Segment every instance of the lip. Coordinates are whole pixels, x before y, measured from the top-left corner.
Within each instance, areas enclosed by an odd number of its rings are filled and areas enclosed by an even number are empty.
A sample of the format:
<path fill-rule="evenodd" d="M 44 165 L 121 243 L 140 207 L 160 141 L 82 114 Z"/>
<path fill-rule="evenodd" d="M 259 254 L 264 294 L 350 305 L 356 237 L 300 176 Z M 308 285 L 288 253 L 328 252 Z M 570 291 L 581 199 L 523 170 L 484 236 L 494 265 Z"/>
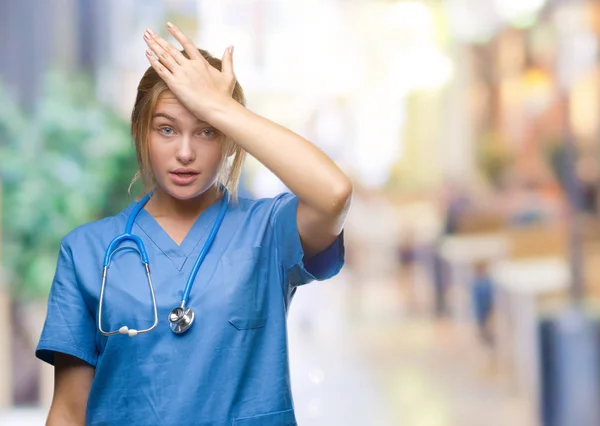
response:
<path fill-rule="evenodd" d="M 177 169 L 172 171 L 169 173 L 180 174 L 199 174 L 199 172 L 194 169 L 190 168 L 179 168 Z"/>
<path fill-rule="evenodd" d="M 197 178 L 199 174 L 196 170 L 185 168 L 180 168 L 170 172 L 169 175 L 173 183 L 179 186 L 183 186 L 188 185 L 194 182 Z"/>

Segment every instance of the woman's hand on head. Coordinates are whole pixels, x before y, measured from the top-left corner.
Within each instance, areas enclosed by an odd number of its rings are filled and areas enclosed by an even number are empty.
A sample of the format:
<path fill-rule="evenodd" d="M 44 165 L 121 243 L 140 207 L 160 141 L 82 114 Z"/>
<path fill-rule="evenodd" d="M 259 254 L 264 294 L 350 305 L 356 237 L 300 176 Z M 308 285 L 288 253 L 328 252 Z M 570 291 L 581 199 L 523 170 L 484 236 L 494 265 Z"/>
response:
<path fill-rule="evenodd" d="M 171 44 L 149 29 L 144 33 L 144 39 L 149 48 L 146 52 L 146 56 L 150 64 L 184 106 L 201 119 L 217 104 L 231 99 L 236 80 L 233 68 L 233 45 L 226 49 L 222 58 L 222 70 L 220 71 L 209 64 L 191 40 L 180 30 L 175 26 L 169 23 L 167 27 L 169 31 L 182 46 L 189 59 Z"/>

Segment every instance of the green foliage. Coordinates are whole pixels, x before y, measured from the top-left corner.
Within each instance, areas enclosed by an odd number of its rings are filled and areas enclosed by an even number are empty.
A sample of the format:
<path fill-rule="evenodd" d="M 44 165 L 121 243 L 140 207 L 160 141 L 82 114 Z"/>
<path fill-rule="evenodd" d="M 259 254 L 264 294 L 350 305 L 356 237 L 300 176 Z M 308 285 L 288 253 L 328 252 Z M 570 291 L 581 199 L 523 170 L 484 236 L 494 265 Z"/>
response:
<path fill-rule="evenodd" d="M 128 184 L 136 169 L 135 158 L 127 121 L 97 100 L 91 83 L 87 77 L 53 74 L 48 77 L 44 91 L 33 114 L 25 114 L 9 101 L 10 98 L 0 86 L 0 172 L 2 180 L 3 267 L 15 297 L 42 297 L 47 295 L 55 269 L 57 255 L 62 237 L 79 225 L 96 220 L 108 214 L 114 214 L 130 201 L 127 191 Z"/>

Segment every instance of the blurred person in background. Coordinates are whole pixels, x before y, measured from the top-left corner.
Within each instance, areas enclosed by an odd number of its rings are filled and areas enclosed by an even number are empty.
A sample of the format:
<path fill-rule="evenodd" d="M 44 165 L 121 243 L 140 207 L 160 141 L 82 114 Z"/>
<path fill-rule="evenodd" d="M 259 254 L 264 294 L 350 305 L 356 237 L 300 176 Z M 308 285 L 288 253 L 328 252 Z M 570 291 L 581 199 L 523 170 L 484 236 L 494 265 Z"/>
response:
<path fill-rule="evenodd" d="M 443 221 L 441 231 L 437 238 L 433 243 L 432 252 L 432 280 L 434 292 L 434 315 L 439 318 L 446 317 L 449 313 L 447 294 L 449 283 L 450 274 L 448 262 L 442 256 L 440 248 L 442 242 L 445 237 L 456 234 L 459 230 L 460 225 L 472 205 L 471 201 L 466 192 L 458 183 L 449 183 L 443 190 L 440 199 L 442 207 L 442 217 Z"/>
<path fill-rule="evenodd" d="M 398 267 L 398 282 L 403 299 L 405 299 L 407 311 L 412 314 L 416 313 L 418 308 L 417 304 L 415 284 L 417 280 L 416 275 L 416 270 L 418 262 L 419 250 L 416 231 L 408 228 L 398 242 L 397 250 L 396 254 Z"/>
<path fill-rule="evenodd" d="M 150 66 L 140 81 L 131 121 L 139 168 L 135 178 L 143 183 L 145 196 L 125 208 L 120 214 L 78 227 L 63 239 L 48 304 L 48 313 L 35 356 L 55 367 L 54 394 L 47 425 L 145 424 L 278 425 L 296 425 L 290 385 L 286 324 L 287 309 L 299 285 L 332 277 L 340 271 L 344 261 L 343 229 L 352 194 L 352 182 L 323 152 L 297 134 L 246 109 L 243 92 L 233 73 L 233 47 L 229 47 L 220 61 L 199 49 L 176 27 L 169 23 L 168 30 L 183 47 L 182 52 L 148 29 L 144 35 Z M 246 151 L 274 173 L 293 192 L 255 201 L 237 197 L 239 176 Z M 190 293 L 196 267 L 202 266 L 195 291 Z M 186 304 L 189 295 L 197 315 Z M 116 248 L 119 238 L 126 243 Z M 141 256 L 146 269 L 139 267 Z"/>
<path fill-rule="evenodd" d="M 477 325 L 478 333 L 481 342 L 487 345 L 493 344 L 493 337 L 491 319 L 493 308 L 493 283 L 489 271 L 489 266 L 486 262 L 482 261 L 475 265 L 474 275 L 474 279 L 471 286 L 471 299 Z"/>

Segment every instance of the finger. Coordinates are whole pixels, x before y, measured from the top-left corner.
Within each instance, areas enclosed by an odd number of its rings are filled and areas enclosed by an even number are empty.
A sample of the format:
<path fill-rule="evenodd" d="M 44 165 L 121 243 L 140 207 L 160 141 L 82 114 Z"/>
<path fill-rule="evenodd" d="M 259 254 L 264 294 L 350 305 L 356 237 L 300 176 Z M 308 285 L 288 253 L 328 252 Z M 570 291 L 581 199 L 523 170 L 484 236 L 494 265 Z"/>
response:
<path fill-rule="evenodd" d="M 233 46 L 229 46 L 225 51 L 222 58 L 222 62 L 221 71 L 226 75 L 232 77 L 234 76 L 233 65 L 233 52 L 234 48 Z"/>
<path fill-rule="evenodd" d="M 162 79 L 166 82 L 172 75 L 170 71 L 163 65 L 160 62 L 154 55 L 153 52 L 147 49 L 146 52 L 146 56 L 152 67 Z"/>
<path fill-rule="evenodd" d="M 169 54 L 170 54 L 174 61 L 180 65 L 184 63 L 187 59 L 183 55 L 183 54 L 170 43 L 155 33 L 148 27 L 147 31 L 155 42 L 161 47 Z"/>
<path fill-rule="evenodd" d="M 190 59 L 198 59 L 205 60 L 198 50 L 198 49 L 190 39 L 179 29 L 172 23 L 168 22 L 167 27 L 170 32 L 178 42 L 179 42 Z"/>
<path fill-rule="evenodd" d="M 144 34 L 144 39 L 151 51 L 153 52 L 163 65 L 171 71 L 173 71 L 178 64 L 168 51 L 165 50 L 156 40 L 157 36 L 152 34 L 148 29 Z"/>

